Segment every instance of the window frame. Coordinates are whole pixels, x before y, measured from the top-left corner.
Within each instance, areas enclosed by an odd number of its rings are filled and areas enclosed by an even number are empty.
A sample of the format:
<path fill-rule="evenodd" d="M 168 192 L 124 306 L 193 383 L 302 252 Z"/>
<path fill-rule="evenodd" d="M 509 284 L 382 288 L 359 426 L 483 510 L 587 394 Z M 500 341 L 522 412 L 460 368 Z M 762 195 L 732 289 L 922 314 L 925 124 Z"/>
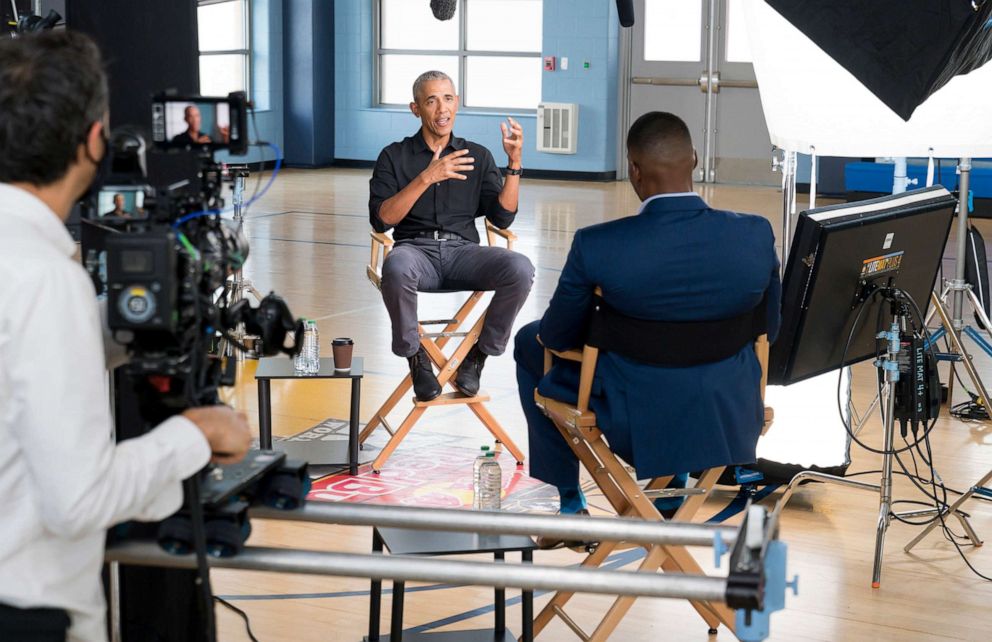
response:
<path fill-rule="evenodd" d="M 374 107 L 394 108 L 399 107 L 407 108 L 409 103 L 386 103 L 382 101 L 382 86 L 381 61 L 383 55 L 430 55 L 453 56 L 458 58 L 458 77 L 454 79 L 460 100 L 460 111 L 472 113 L 506 113 L 536 115 L 538 106 L 529 109 L 516 107 L 476 107 L 468 104 L 467 57 L 503 57 L 514 58 L 527 57 L 542 60 L 543 52 L 468 50 L 467 44 L 468 7 L 470 0 L 458 0 L 459 33 L 457 50 L 433 49 L 391 49 L 382 47 L 382 0 L 374 0 L 373 5 L 373 40 L 374 44 L 372 101 Z"/>
<path fill-rule="evenodd" d="M 197 67 L 198 93 L 203 96 L 201 81 L 199 72 L 200 59 L 206 56 L 233 55 L 240 55 L 244 57 L 245 65 L 244 90 L 248 99 L 252 101 L 252 15 L 252 5 L 251 0 L 197 0 L 197 10 L 204 6 L 241 2 L 244 8 L 245 48 L 228 50 L 203 51 L 198 37 L 197 41 L 198 49 Z M 197 24 L 197 32 L 199 27 L 199 18 Z"/>

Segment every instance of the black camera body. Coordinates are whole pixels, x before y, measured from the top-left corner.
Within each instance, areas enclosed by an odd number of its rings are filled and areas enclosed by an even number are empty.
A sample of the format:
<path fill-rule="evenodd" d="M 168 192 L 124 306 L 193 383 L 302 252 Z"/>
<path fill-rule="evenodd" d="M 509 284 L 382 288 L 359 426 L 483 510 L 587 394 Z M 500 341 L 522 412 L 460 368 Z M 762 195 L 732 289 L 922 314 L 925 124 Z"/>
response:
<path fill-rule="evenodd" d="M 247 300 L 230 301 L 229 278 L 243 267 L 250 248 L 239 226 L 224 216 L 223 188 L 236 171 L 214 160 L 213 152 L 224 149 L 236 154 L 247 151 L 246 129 L 247 102 L 242 91 L 223 98 L 157 96 L 153 101 L 152 136 L 157 154 L 184 150 L 196 158 L 196 176 L 154 190 L 148 183 L 144 138 L 135 129 L 116 132 L 112 139 L 112 173 L 108 184 L 83 205 L 88 212 L 83 221 L 82 246 L 84 261 L 99 291 L 107 295 L 108 323 L 115 340 L 128 348 L 130 371 L 144 375 L 162 375 L 178 379 L 169 389 L 182 396 L 171 406 L 216 404 L 218 387 L 233 384 L 233 363 L 227 364 L 219 348 L 222 343 L 243 350 L 230 335 L 239 325 L 260 339 L 252 348 L 260 355 L 295 354 L 302 335 L 302 323 L 293 319 L 284 301 L 273 292 L 253 308 Z"/>
<path fill-rule="evenodd" d="M 113 235 L 106 242 L 107 261 L 108 323 L 113 330 L 129 330 L 135 332 L 158 331 L 171 334 L 176 333 L 180 312 L 178 305 L 178 256 L 176 235 L 170 230 Z"/>

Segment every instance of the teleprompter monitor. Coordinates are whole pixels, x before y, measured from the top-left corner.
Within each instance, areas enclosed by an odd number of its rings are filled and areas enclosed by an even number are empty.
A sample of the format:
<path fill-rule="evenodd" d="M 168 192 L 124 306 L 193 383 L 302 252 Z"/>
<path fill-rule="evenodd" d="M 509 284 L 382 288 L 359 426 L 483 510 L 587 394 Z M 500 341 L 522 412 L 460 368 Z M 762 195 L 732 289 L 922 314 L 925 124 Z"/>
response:
<path fill-rule="evenodd" d="M 875 355 L 877 327 L 891 320 L 889 308 L 880 296 L 871 297 L 862 311 L 858 327 L 851 337 L 851 330 L 865 294 L 873 287 L 897 287 L 909 293 L 925 314 L 936 279 L 957 201 L 945 188 L 938 186 L 870 200 L 819 208 L 803 212 L 799 217 L 784 276 L 781 332 L 771 349 L 769 365 L 769 384 L 787 385 L 864 360 Z"/>

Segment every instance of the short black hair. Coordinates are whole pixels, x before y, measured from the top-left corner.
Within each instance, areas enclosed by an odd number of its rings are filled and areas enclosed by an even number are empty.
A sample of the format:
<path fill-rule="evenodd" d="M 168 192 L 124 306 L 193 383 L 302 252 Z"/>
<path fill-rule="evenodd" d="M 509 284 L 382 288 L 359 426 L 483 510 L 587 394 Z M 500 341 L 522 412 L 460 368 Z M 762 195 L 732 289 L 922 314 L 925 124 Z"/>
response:
<path fill-rule="evenodd" d="M 14 39 L 0 39 L 0 183 L 23 182 L 39 186 L 48 185 L 62 178 L 77 155 L 78 146 L 83 143 L 92 124 L 101 120 L 108 110 L 108 83 L 99 49 L 92 39 L 79 32 L 60 30 L 30 34 Z"/>
<path fill-rule="evenodd" d="M 682 119 L 675 115 L 667 112 L 653 111 L 643 115 L 635 121 L 628 132 L 627 143 L 628 151 L 648 154 L 660 160 L 679 160 L 685 158 L 691 158 L 693 151 L 691 136 L 688 127 Z"/>

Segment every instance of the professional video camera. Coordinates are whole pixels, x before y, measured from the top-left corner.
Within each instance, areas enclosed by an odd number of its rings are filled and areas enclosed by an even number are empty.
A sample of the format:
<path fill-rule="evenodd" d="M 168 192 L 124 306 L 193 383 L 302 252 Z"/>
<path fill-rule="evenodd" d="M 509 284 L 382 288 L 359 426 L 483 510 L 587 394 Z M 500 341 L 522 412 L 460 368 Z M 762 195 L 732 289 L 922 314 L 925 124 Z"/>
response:
<path fill-rule="evenodd" d="M 146 138 L 137 129 L 118 129 L 110 138 L 110 173 L 100 190 L 84 199 L 81 235 L 83 260 L 99 292 L 107 297 L 107 323 L 115 341 L 126 347 L 130 360 L 116 374 L 117 438 L 127 439 L 190 407 L 220 404 L 219 388 L 234 385 L 238 362 L 232 352 L 247 349 L 238 340 L 243 330 L 257 338 L 251 350 L 258 355 L 295 354 L 302 344 L 303 322 L 294 319 L 284 300 L 272 292 L 253 307 L 248 299 L 231 296 L 231 277 L 239 272 L 250 252 L 239 222 L 225 217 L 224 185 L 246 175 L 246 167 L 217 163 L 213 153 L 223 149 L 235 155 L 247 153 L 248 102 L 242 91 L 222 98 L 158 96 L 153 99 L 150 137 L 157 154 L 193 161 L 196 168 L 189 178 L 158 188 L 147 172 Z M 187 572 L 128 569 L 120 574 L 124 626 L 161 626 L 169 620 L 195 621 L 198 638 L 186 630 L 177 638 L 213 640 L 212 601 L 206 555 L 227 556 L 239 553 L 250 531 L 246 510 L 253 504 L 295 509 L 303 502 L 310 485 L 305 463 L 288 461 L 282 452 L 252 450 L 241 464 L 208 467 L 184 483 L 185 503 L 180 512 L 157 525 L 131 524 L 115 529 L 111 539 L 154 538 L 169 552 L 196 551 L 198 562 L 197 578 L 182 575 Z M 159 597 L 141 592 L 166 580 L 181 594 L 199 593 L 204 599 L 189 613 L 181 600 L 164 608 Z M 132 639 L 140 639 L 144 633 L 132 631 Z"/>
<path fill-rule="evenodd" d="M 130 130 L 114 132 L 110 181 L 85 202 L 82 241 L 84 261 L 100 291 L 107 295 L 108 324 L 116 341 L 128 347 L 131 372 L 156 376 L 156 396 L 169 398 L 185 407 L 217 402 L 217 388 L 233 384 L 235 361 L 224 359 L 218 348 L 219 342 L 236 343 L 230 333 L 241 324 L 260 339 L 253 348 L 261 355 L 294 354 L 304 326 L 294 320 L 284 301 L 274 293 L 264 297 L 256 308 L 246 298 L 232 303 L 226 295 L 227 279 L 244 264 L 250 247 L 241 229 L 221 215 L 224 208 L 222 189 L 230 174 L 226 166 L 213 160 L 213 151 L 224 148 L 237 155 L 247 152 L 247 103 L 243 91 L 224 98 L 158 96 L 153 101 L 152 139 L 158 150 L 185 149 L 195 152 L 199 167 L 196 177 L 155 190 L 149 185 L 145 170 L 144 141 L 140 134 Z"/>

